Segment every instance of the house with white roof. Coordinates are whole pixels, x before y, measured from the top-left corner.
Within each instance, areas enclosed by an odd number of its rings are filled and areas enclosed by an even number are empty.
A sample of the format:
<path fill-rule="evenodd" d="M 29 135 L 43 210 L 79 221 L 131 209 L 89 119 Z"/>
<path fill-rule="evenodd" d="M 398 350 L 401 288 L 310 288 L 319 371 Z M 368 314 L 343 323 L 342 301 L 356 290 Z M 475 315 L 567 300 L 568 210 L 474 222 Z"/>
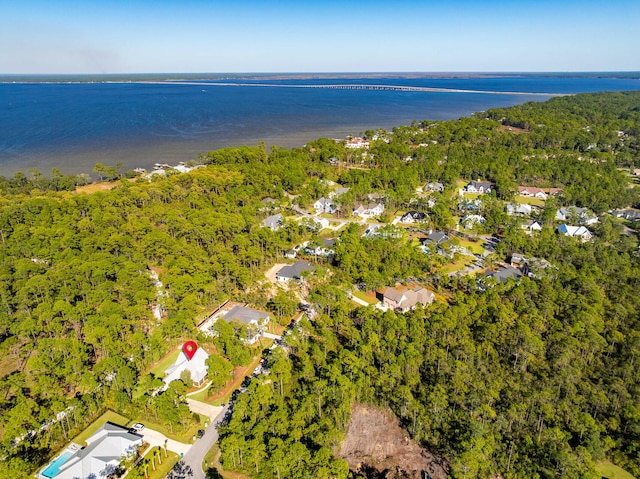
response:
<path fill-rule="evenodd" d="M 126 428 L 107 422 L 87 440 L 87 447 L 76 449 L 73 453 L 68 449 L 38 474 L 38 479 L 91 479 L 106 478 L 117 470 L 123 457 L 135 454 L 138 448 L 142 445 L 143 436 L 131 432 Z M 64 461 L 65 453 L 69 455 Z"/>
<path fill-rule="evenodd" d="M 586 227 L 582 226 L 574 226 L 565 224 L 561 224 L 557 230 L 560 233 L 568 236 L 580 238 L 584 242 L 589 240 L 593 237 L 590 231 Z"/>
<path fill-rule="evenodd" d="M 203 349 L 198 347 L 190 360 L 183 348 L 175 362 L 170 367 L 165 370 L 165 376 L 163 380 L 165 384 L 164 389 L 166 389 L 172 381 L 180 379 L 182 373 L 186 370 L 190 372 L 192 380 L 195 386 L 201 386 L 206 382 L 208 369 L 206 362 L 209 356 Z"/>
<path fill-rule="evenodd" d="M 384 211 L 384 204 L 380 202 L 376 203 L 360 204 L 353 210 L 353 216 L 359 216 L 364 219 L 368 219 L 368 218 L 381 215 Z"/>

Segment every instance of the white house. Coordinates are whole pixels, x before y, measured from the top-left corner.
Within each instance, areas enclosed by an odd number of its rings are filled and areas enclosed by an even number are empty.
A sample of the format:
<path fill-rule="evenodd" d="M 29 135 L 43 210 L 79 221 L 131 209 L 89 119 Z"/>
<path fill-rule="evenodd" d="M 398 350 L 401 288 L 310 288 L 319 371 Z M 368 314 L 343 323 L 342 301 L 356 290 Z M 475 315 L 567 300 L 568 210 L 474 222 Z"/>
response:
<path fill-rule="evenodd" d="M 87 440 L 87 446 L 73 451 L 69 448 L 38 474 L 38 479 L 94 479 L 107 477 L 118 468 L 123 457 L 134 454 L 143 441 L 143 436 L 131 432 L 126 428 L 107 422 Z M 66 454 L 67 459 L 63 460 Z"/>
<path fill-rule="evenodd" d="M 364 139 L 360 137 L 354 137 L 356 138 L 347 139 L 345 142 L 345 147 L 348 148 L 353 149 L 368 148 L 369 146 L 369 141 Z"/>
<path fill-rule="evenodd" d="M 517 204 L 510 203 L 506 205 L 506 210 L 507 214 L 511 216 L 514 215 L 518 215 L 527 216 L 531 215 L 532 211 L 532 206 L 528 204 Z"/>
<path fill-rule="evenodd" d="M 443 183 L 437 182 L 430 182 L 425 185 L 424 189 L 425 191 L 434 192 L 442 192 L 444 191 L 444 187 Z"/>
<path fill-rule="evenodd" d="M 562 234 L 569 236 L 580 238 L 584 242 L 590 240 L 592 236 L 591 232 L 587 228 L 583 226 L 574 226 L 565 224 L 561 224 L 558 228 L 557 231 Z"/>
<path fill-rule="evenodd" d="M 416 211 L 409 211 L 404 215 L 400 219 L 400 223 L 411 224 L 418 222 L 427 220 L 427 216 L 425 213 Z"/>
<path fill-rule="evenodd" d="M 582 208 L 575 206 L 567 206 L 569 207 L 560 208 L 556 214 L 555 219 L 561 221 L 575 221 L 582 225 L 589 225 L 594 224 L 598 222 L 598 217 L 594 214 L 590 212 L 587 208 Z"/>
<path fill-rule="evenodd" d="M 539 199 L 546 200 L 548 197 L 548 195 L 542 188 L 526 186 L 519 186 L 518 189 L 519 195 L 525 197 L 537 198 Z"/>
<path fill-rule="evenodd" d="M 315 202 L 313 206 L 317 214 L 325 213 L 332 214 L 337 210 L 336 205 L 329 199 L 323 197 Z"/>
<path fill-rule="evenodd" d="M 461 221 L 462 224 L 467 228 L 471 228 L 477 224 L 482 224 L 485 222 L 485 218 L 483 216 L 477 215 L 469 215 L 464 217 Z"/>
<path fill-rule="evenodd" d="M 360 204 L 353 210 L 353 215 L 362 217 L 362 218 L 366 219 L 371 217 L 378 216 L 384 212 L 384 205 L 380 202 L 376 203 L 370 203 L 366 205 Z"/>
<path fill-rule="evenodd" d="M 468 193 L 475 193 L 486 194 L 490 193 L 493 187 L 493 183 L 485 181 L 473 181 L 468 183 L 464 190 Z"/>
<path fill-rule="evenodd" d="M 542 225 L 539 221 L 535 220 L 529 220 L 527 221 L 521 225 L 522 229 L 523 229 L 529 232 L 536 231 L 541 231 L 542 229 Z"/>
<path fill-rule="evenodd" d="M 163 380 L 165 384 L 164 388 L 165 390 L 172 381 L 180 379 L 182 372 L 186 370 L 190 372 L 193 383 L 197 386 L 201 386 L 206 382 L 208 367 L 206 363 L 209 354 L 201 348 L 197 348 L 190 360 L 182 349 L 179 355 L 175 362 L 170 367 L 165 370 L 165 376 Z"/>

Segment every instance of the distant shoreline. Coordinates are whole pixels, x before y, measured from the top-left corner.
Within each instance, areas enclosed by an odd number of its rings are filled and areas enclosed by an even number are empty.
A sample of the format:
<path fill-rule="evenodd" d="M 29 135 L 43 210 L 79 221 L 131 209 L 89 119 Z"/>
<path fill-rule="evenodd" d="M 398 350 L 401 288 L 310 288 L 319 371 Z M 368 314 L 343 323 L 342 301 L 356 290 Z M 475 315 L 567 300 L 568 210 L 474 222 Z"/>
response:
<path fill-rule="evenodd" d="M 640 80 L 640 71 L 629 71 L 627 72 L 370 72 L 360 73 L 356 72 L 300 73 L 289 72 L 239 73 L 235 72 L 223 73 L 129 73 L 93 74 L 0 74 L 0 83 L 98 83 L 190 80 L 194 81 L 219 80 L 262 80 L 266 81 L 283 80 L 359 79 L 379 79 L 383 78 L 392 79 L 464 79 L 534 77 L 569 78 L 615 78 L 633 80 Z"/>

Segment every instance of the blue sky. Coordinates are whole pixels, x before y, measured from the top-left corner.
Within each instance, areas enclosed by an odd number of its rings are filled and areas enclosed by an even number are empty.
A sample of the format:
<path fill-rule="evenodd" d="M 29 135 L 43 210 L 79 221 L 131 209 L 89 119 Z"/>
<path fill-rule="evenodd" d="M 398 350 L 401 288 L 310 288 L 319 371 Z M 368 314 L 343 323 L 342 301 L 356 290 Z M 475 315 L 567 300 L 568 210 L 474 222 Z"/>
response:
<path fill-rule="evenodd" d="M 530 71 L 640 71 L 640 1 L 583 1 L 421 1 L 401 0 L 341 1 L 239 0 L 235 1 L 193 0 L 3 0 L 0 4 L 0 74 L 35 73 L 302 72 L 466 72 Z"/>

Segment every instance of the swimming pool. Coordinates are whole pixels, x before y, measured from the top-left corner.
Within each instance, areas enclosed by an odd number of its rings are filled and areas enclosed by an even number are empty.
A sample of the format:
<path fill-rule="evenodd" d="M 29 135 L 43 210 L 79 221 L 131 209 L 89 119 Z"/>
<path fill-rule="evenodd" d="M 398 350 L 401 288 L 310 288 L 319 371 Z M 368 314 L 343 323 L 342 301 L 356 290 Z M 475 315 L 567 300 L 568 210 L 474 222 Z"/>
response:
<path fill-rule="evenodd" d="M 73 456 L 74 452 L 68 449 L 59 456 L 47 466 L 47 468 L 42 471 L 41 476 L 48 478 L 52 478 L 56 476 L 59 472 L 62 465 L 63 465 Z"/>

